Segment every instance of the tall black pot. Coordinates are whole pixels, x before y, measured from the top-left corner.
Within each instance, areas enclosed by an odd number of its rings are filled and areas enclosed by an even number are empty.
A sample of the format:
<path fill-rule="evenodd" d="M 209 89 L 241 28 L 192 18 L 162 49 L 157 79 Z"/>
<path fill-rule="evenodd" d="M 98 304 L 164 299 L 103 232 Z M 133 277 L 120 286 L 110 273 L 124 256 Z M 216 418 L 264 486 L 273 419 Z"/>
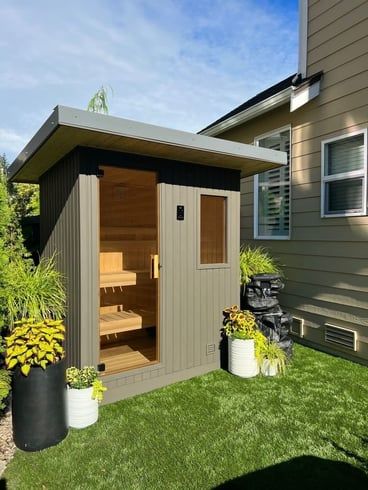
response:
<path fill-rule="evenodd" d="M 15 444 L 18 448 L 27 451 L 38 451 L 57 444 L 65 438 L 68 432 L 66 413 L 66 391 L 65 372 L 66 366 L 65 359 L 55 364 L 51 364 L 44 370 L 40 367 L 32 367 L 28 376 L 24 376 L 18 367 L 14 372 L 12 383 L 12 402 L 13 436 Z"/>

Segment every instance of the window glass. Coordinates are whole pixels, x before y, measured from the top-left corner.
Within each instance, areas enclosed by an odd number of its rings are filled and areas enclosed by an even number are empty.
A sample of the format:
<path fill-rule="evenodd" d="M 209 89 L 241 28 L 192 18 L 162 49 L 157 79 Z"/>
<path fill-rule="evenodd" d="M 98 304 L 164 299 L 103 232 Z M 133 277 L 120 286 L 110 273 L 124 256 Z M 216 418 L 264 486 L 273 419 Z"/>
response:
<path fill-rule="evenodd" d="M 227 243 L 226 231 L 227 225 L 226 220 L 227 206 L 226 197 L 221 196 L 201 195 L 200 208 L 200 264 L 215 264 L 227 262 Z"/>
<path fill-rule="evenodd" d="M 257 226 L 256 233 L 258 237 L 288 237 L 290 233 L 290 134 L 290 130 L 286 130 L 258 140 L 258 146 L 286 152 L 288 159 L 287 166 L 271 170 L 260 174 L 258 178 L 258 207 Z"/>
<path fill-rule="evenodd" d="M 327 144 L 325 150 L 327 154 L 327 165 L 325 165 L 325 175 L 333 175 L 358 170 L 364 168 L 364 134 L 351 137 L 340 140 Z"/>
<path fill-rule="evenodd" d="M 327 209 L 331 212 L 336 212 L 351 211 L 349 212 L 360 211 L 362 208 L 362 196 L 363 178 L 357 179 L 350 179 L 335 181 L 333 181 L 326 183 L 326 193 Z"/>
<path fill-rule="evenodd" d="M 324 166 L 322 183 L 324 195 L 322 215 L 326 216 L 331 215 L 365 214 L 365 194 L 366 190 L 365 165 L 365 136 L 362 132 L 361 134 L 349 136 L 332 141 L 323 143 Z"/>

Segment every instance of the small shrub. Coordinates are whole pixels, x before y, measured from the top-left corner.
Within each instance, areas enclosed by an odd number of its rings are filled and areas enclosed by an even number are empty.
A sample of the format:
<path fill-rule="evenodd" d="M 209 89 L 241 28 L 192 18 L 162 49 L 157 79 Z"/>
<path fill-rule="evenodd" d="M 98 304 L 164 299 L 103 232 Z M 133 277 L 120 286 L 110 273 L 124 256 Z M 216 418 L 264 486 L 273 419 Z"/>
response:
<path fill-rule="evenodd" d="M 223 324 L 224 324 L 223 331 L 228 337 L 245 340 L 252 339 L 255 341 L 255 356 L 259 362 L 262 358 L 262 351 L 263 353 L 267 341 L 265 336 L 258 330 L 255 317 L 249 310 L 240 310 L 237 304 L 223 310 L 224 319 Z"/>
<path fill-rule="evenodd" d="M 224 327 L 223 329 L 227 336 L 230 337 L 246 339 L 252 339 L 256 328 L 256 323 L 255 316 L 248 310 L 244 311 L 240 310 L 236 304 L 231 307 L 227 308 L 223 311 L 224 319 Z"/>
<path fill-rule="evenodd" d="M 5 402 L 11 390 L 11 373 L 5 369 L 0 369 L 0 411 L 4 410 L 6 406 Z"/>
<path fill-rule="evenodd" d="M 286 355 L 283 349 L 281 349 L 278 344 L 272 341 L 267 341 L 262 347 L 260 354 L 261 360 L 270 360 L 271 364 L 276 365 L 278 371 L 282 374 L 285 372 L 287 359 Z"/>
<path fill-rule="evenodd" d="M 92 366 L 86 366 L 80 369 L 75 367 L 71 367 L 66 370 L 66 379 L 69 386 L 74 389 L 82 389 L 87 388 L 92 386 L 93 382 L 97 379 L 98 375 L 96 369 Z"/>
<path fill-rule="evenodd" d="M 86 366 L 80 369 L 75 367 L 71 367 L 66 370 L 66 380 L 70 388 L 79 390 L 91 387 L 93 388 L 92 393 L 92 399 L 96 399 L 100 403 L 103 399 L 103 394 L 107 388 L 103 385 L 102 381 L 98 379 L 98 373 L 96 369 L 92 366 Z"/>
<path fill-rule="evenodd" d="M 7 368 L 10 370 L 19 365 L 22 373 L 27 377 L 32 366 L 39 366 L 46 370 L 47 365 L 57 362 L 64 358 L 65 354 L 63 344 L 65 336 L 65 328 L 61 320 L 44 320 L 38 323 L 33 319 L 23 319 L 25 320 L 15 322 L 15 327 L 11 334 L 6 339 L 6 356 L 5 360 Z"/>
<path fill-rule="evenodd" d="M 240 282 L 244 286 L 250 282 L 252 275 L 264 273 L 271 273 L 282 274 L 281 268 L 275 259 L 262 247 L 254 247 L 242 245 L 240 251 Z"/>

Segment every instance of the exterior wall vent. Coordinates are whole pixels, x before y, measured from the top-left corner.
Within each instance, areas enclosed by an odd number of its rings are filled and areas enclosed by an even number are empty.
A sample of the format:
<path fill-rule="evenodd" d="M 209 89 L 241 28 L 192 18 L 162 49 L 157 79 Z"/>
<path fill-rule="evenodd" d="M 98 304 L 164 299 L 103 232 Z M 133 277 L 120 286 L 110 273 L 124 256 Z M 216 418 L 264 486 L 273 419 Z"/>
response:
<path fill-rule="evenodd" d="M 294 317 L 293 316 L 292 321 L 290 328 L 290 333 L 292 333 L 292 334 L 300 337 L 304 337 L 304 319 L 296 317 Z"/>
<path fill-rule="evenodd" d="M 216 348 L 215 344 L 207 344 L 206 349 L 206 354 L 209 355 L 214 354 L 216 350 Z"/>
<path fill-rule="evenodd" d="M 344 347 L 351 350 L 356 351 L 357 349 L 357 333 L 356 331 L 333 325 L 326 323 L 325 326 L 325 341 L 331 343 Z"/>

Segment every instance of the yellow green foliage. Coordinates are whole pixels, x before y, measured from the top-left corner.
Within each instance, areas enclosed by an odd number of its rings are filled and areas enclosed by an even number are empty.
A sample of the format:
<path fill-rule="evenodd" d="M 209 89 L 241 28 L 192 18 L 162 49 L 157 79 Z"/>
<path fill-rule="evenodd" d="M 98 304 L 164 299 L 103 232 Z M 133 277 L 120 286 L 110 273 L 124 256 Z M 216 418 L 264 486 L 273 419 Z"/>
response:
<path fill-rule="evenodd" d="M 103 399 L 103 394 L 107 389 L 103 384 L 101 380 L 97 379 L 95 379 L 92 385 L 93 389 L 92 394 L 92 399 L 96 399 L 98 402 L 99 404 Z"/>
<path fill-rule="evenodd" d="M 253 338 L 256 329 L 256 325 L 255 316 L 248 310 L 241 311 L 237 305 L 233 305 L 223 311 L 224 319 L 224 331 L 227 336 L 232 336 L 237 333 L 242 334 L 242 338 L 246 339 L 249 338 Z"/>
<path fill-rule="evenodd" d="M 8 369 L 12 369 L 20 365 L 21 372 L 26 376 L 28 375 L 32 366 L 41 366 L 44 370 L 50 363 L 55 363 L 62 359 L 65 355 L 63 344 L 65 337 L 65 327 L 61 320 L 45 320 L 37 322 L 31 318 L 15 322 L 15 327 L 11 334 L 6 339 L 6 357 L 5 361 Z"/>
<path fill-rule="evenodd" d="M 285 372 L 287 359 L 286 355 L 283 349 L 273 341 L 269 341 L 264 344 L 260 350 L 260 356 L 262 360 L 269 360 L 273 364 L 277 366 L 278 371 L 282 374 Z"/>
<path fill-rule="evenodd" d="M 2 410 L 6 407 L 4 401 L 8 396 L 10 392 L 11 388 L 11 374 L 6 370 L 2 368 L 0 370 L 0 410 Z"/>
<path fill-rule="evenodd" d="M 266 249 L 262 247 L 253 247 L 246 245 L 242 245 L 240 251 L 240 283 L 244 286 L 250 282 L 252 276 L 256 274 L 270 273 L 283 274 L 279 264 L 276 259 L 272 257 Z"/>
<path fill-rule="evenodd" d="M 255 317 L 249 310 L 240 310 L 237 304 L 223 310 L 224 320 L 224 326 L 223 330 L 228 337 L 230 337 L 244 340 L 251 339 L 255 340 L 255 355 L 258 360 L 262 359 L 262 352 L 264 351 L 267 340 L 265 336 L 258 330 Z"/>
<path fill-rule="evenodd" d="M 83 389 L 91 387 L 93 388 L 92 393 L 92 399 L 96 399 L 100 403 L 103 399 L 103 394 L 107 389 L 103 384 L 101 380 L 98 379 L 98 373 L 95 367 L 91 366 L 86 366 L 80 369 L 76 367 L 69 367 L 66 371 L 66 380 L 70 388 L 75 389 Z"/>

